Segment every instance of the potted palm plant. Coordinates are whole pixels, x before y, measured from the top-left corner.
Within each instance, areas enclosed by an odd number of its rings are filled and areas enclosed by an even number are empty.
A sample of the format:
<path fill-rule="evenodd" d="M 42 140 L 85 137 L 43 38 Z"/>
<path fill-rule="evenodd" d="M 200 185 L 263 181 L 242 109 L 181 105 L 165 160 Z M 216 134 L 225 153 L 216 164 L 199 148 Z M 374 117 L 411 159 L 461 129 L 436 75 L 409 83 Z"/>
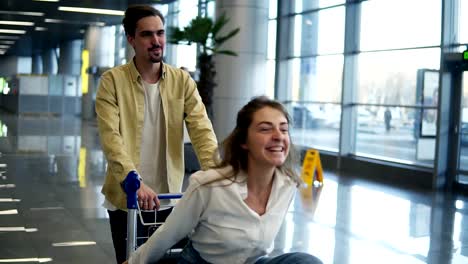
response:
<path fill-rule="evenodd" d="M 241 28 L 236 28 L 225 34 L 220 33 L 223 27 L 228 23 L 229 19 L 224 14 L 215 21 L 208 17 L 197 16 L 196 18 L 192 19 L 188 26 L 187 26 L 182 29 L 175 27 L 170 27 L 170 35 L 169 42 L 173 44 L 183 44 L 190 45 L 193 43 L 197 43 L 199 47 L 199 53 L 197 59 L 197 65 L 199 72 L 199 77 L 197 81 L 197 86 L 201 97 L 210 118 L 213 118 L 212 101 L 213 91 L 216 86 L 215 79 L 216 72 L 213 57 L 214 55 L 221 54 L 232 56 L 238 56 L 234 51 L 223 49 L 220 46 L 239 32 Z"/>

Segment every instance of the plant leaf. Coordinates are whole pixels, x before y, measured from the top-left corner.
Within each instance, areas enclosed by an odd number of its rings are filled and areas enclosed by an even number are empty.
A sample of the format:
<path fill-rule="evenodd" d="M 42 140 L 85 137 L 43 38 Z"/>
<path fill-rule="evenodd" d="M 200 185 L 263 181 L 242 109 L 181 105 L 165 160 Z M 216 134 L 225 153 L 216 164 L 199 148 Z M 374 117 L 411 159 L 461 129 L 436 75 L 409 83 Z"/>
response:
<path fill-rule="evenodd" d="M 169 31 L 172 32 L 170 37 L 169 42 L 173 44 L 183 44 L 183 42 L 187 42 L 187 39 L 185 35 L 185 32 L 176 27 L 170 27 Z"/>
<path fill-rule="evenodd" d="M 212 27 L 213 23 L 211 19 L 212 18 L 208 18 L 197 16 L 196 18 L 192 20 L 188 26 L 184 28 L 184 30 L 189 37 L 192 42 L 198 43 L 204 46 L 206 46 Z"/>
<path fill-rule="evenodd" d="M 221 29 L 222 28 L 226 25 L 229 20 L 226 17 L 224 12 L 215 22 L 212 29 L 212 34 L 213 38 L 216 38 L 217 35 Z"/>
<path fill-rule="evenodd" d="M 240 31 L 240 28 L 236 28 L 227 34 L 227 35 L 219 37 L 214 39 L 215 45 L 219 46 L 227 40 L 231 38 L 235 35 Z"/>

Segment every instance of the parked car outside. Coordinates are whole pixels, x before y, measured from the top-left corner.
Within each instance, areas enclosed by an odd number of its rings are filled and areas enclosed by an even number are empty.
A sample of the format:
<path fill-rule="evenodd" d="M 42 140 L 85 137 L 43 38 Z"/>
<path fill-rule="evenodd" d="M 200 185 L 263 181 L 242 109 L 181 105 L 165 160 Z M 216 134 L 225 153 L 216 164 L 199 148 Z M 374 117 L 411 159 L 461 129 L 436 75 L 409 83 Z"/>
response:
<path fill-rule="evenodd" d="M 306 128 L 308 129 L 317 127 L 317 125 L 312 113 L 306 106 L 298 104 L 294 104 L 293 103 L 292 108 L 293 128 Z"/>

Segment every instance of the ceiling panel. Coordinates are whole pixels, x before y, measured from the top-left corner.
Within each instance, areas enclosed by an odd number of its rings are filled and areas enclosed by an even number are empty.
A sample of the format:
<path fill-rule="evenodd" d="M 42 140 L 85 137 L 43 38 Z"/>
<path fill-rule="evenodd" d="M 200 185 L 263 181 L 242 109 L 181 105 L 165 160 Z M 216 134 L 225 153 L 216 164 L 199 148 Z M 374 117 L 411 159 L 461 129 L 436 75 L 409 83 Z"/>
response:
<path fill-rule="evenodd" d="M 34 54 L 39 54 L 46 49 L 57 47 L 60 42 L 76 39 L 82 39 L 84 35 L 84 30 L 88 27 L 90 23 L 101 22 L 107 25 L 120 25 L 123 17 L 119 16 L 59 11 L 58 6 L 64 6 L 94 8 L 110 9 L 123 11 L 131 4 L 163 4 L 175 1 L 173 0 L 72 0 L 61 0 L 58 2 L 47 2 L 28 0 L 0 0 L 0 21 L 26 21 L 35 22 L 34 26 L 26 26 L 6 25 L 0 24 L 0 29 L 26 30 L 26 34 L 22 35 L 0 33 L 0 41 L 3 40 L 2 36 L 19 36 L 20 38 L 8 49 L 4 55 L 31 56 Z M 71 22 L 58 24 L 45 22 L 47 19 L 57 19 L 66 20 Z M 10 12 L 26 12 L 43 13 L 43 16 L 36 16 L 16 14 Z M 48 29 L 45 31 L 36 31 L 35 27 L 42 27 Z"/>

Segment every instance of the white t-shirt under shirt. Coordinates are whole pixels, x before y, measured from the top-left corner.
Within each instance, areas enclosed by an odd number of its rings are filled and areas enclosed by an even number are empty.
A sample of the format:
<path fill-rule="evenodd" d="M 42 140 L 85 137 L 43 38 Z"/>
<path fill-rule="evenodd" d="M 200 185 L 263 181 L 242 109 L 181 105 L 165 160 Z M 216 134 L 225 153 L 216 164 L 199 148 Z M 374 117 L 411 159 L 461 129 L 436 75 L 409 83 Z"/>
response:
<path fill-rule="evenodd" d="M 159 82 L 152 84 L 147 83 L 143 81 L 143 85 L 145 92 L 145 105 L 144 124 L 142 134 L 140 161 L 140 165 L 137 169 L 145 184 L 147 185 L 157 193 L 167 193 L 169 190 L 167 180 L 166 151 L 165 119 L 159 89 Z"/>
<path fill-rule="evenodd" d="M 168 193 L 169 191 L 167 180 L 166 149 L 165 120 L 159 88 L 159 82 L 152 84 L 142 81 L 145 94 L 144 121 L 142 136 L 140 159 L 140 164 L 137 170 L 143 180 L 144 183 L 157 193 Z M 116 210 L 117 208 L 107 200 L 105 200 L 103 206 L 109 210 Z M 161 201 L 162 205 L 171 202 L 169 201 Z"/>

